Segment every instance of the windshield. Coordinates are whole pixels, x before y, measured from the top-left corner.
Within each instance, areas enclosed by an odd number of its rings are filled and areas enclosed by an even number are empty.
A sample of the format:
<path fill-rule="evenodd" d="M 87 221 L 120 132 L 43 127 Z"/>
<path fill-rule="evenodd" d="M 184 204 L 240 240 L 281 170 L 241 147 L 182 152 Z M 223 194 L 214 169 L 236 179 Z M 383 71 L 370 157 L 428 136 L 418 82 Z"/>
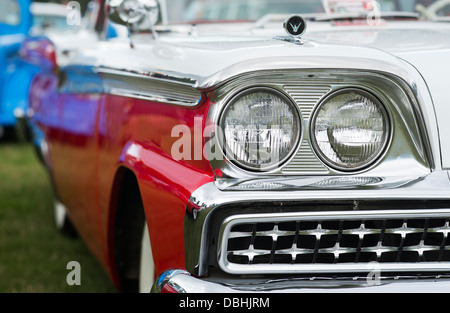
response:
<path fill-rule="evenodd" d="M 249 21 L 257 20 L 269 14 L 306 14 L 311 15 L 318 14 L 326 15 L 341 14 L 368 14 L 372 12 L 388 13 L 392 12 L 403 13 L 416 13 L 426 18 L 430 18 L 441 17 L 450 15 L 450 0 L 380 0 L 376 1 L 372 0 L 165 0 L 168 8 L 167 13 L 168 22 L 197 22 L 220 21 Z"/>
<path fill-rule="evenodd" d="M 13 26 L 15 26 L 19 25 L 21 21 L 20 14 L 21 14 L 20 10 L 20 6 L 17 0 L 0 0 L 2 3 L 0 13 L 0 24 L 5 24 Z"/>
<path fill-rule="evenodd" d="M 66 16 L 52 15 L 35 15 L 33 21 L 33 32 L 38 33 L 42 33 L 49 30 L 61 32 L 72 32 L 77 30 L 76 25 L 70 25 L 67 21 Z"/>

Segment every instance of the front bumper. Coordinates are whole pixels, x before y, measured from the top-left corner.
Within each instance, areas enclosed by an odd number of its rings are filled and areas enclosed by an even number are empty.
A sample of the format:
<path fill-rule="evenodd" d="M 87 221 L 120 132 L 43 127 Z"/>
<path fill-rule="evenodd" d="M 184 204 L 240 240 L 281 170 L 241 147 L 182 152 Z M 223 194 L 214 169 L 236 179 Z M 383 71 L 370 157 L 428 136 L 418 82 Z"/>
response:
<path fill-rule="evenodd" d="M 257 215 L 259 222 L 264 222 L 267 217 L 274 221 L 289 220 L 293 216 L 297 219 L 310 214 L 317 218 L 321 217 L 347 219 L 385 217 L 399 219 L 411 217 L 422 219 L 435 218 L 450 219 L 450 180 L 447 170 L 438 170 L 421 177 L 381 178 L 367 178 L 345 179 L 341 181 L 335 177 L 294 178 L 276 179 L 277 186 L 269 180 L 257 180 L 225 186 L 217 182 L 206 184 L 193 193 L 186 209 L 185 226 L 186 272 L 180 271 L 165 273 L 153 291 L 162 292 L 180 292 L 293 291 L 310 292 L 324 291 L 355 292 L 366 291 L 370 292 L 409 291 L 450 291 L 450 275 L 450 262 L 430 262 L 417 265 L 419 263 L 380 263 L 380 272 L 390 276 L 379 284 L 367 282 L 364 275 L 368 275 L 367 263 L 341 263 L 337 265 L 303 266 L 299 264 L 292 266 L 269 266 L 259 265 L 249 267 L 245 265 L 238 270 L 223 265 L 221 255 L 228 253 L 221 247 L 222 238 L 227 238 L 226 223 L 231 219 L 243 219 Z M 211 266 L 232 275 L 214 280 Z M 339 210 L 331 211 L 323 210 L 328 203 L 338 204 Z M 266 280 L 248 280 L 256 275 L 262 275 Z M 333 273 L 347 277 L 334 280 Z M 280 278 L 275 280 L 266 278 L 277 274 Z M 355 280 L 354 273 L 362 276 Z M 292 278 L 303 275 L 308 278 Z M 269 190 L 265 186 L 277 188 Z M 422 246 L 418 245 L 416 249 L 420 250 Z"/>
<path fill-rule="evenodd" d="M 314 279 L 296 279 L 290 278 L 266 280 L 247 280 L 237 283 L 233 283 L 222 281 L 211 281 L 191 276 L 188 272 L 179 269 L 177 270 L 169 270 L 160 275 L 153 285 L 151 293 L 220 293 L 224 294 L 237 293 L 284 293 L 288 292 L 293 293 L 446 293 L 450 292 L 450 277 L 442 278 L 405 278 L 399 279 L 394 278 L 377 281 L 373 280 L 373 277 L 359 277 L 339 279 L 322 279 L 318 278 Z"/>

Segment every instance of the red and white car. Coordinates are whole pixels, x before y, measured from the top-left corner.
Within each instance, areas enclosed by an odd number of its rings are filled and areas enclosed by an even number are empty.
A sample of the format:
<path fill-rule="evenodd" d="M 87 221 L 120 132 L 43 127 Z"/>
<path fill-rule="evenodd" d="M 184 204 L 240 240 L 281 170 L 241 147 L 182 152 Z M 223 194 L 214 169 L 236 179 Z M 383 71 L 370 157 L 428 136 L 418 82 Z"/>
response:
<path fill-rule="evenodd" d="M 39 75 L 31 88 L 30 101 L 35 113 L 30 122 L 39 132 L 38 146 L 54 184 L 58 228 L 65 231 L 72 225 L 104 266 L 119 290 L 169 292 L 207 292 L 292 290 L 357 291 L 441 291 L 450 289 L 450 179 L 450 141 L 444 138 L 450 133 L 448 83 L 450 68 L 450 23 L 446 22 L 449 6 L 448 1 L 433 1 L 428 5 L 399 0 L 367 1 L 266 1 L 196 1 L 110 0 L 104 8 L 112 20 L 128 26 L 130 38 L 97 42 L 94 49 L 85 49 L 67 65 Z"/>

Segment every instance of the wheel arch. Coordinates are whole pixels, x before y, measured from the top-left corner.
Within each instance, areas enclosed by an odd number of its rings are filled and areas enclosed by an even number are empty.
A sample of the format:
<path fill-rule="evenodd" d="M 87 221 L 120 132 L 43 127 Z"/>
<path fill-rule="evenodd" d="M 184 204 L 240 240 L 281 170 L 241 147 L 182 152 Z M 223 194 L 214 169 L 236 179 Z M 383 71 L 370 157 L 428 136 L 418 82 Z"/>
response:
<path fill-rule="evenodd" d="M 142 232 L 146 219 L 141 194 L 137 177 L 132 170 L 124 166 L 120 166 L 117 170 L 114 180 L 110 204 L 110 210 L 108 223 L 109 227 L 108 240 L 108 251 L 113 279 L 114 282 L 120 291 L 129 292 L 136 292 L 139 285 L 139 263 Z"/>
<path fill-rule="evenodd" d="M 137 217 L 131 212 L 127 212 L 125 204 L 130 203 L 137 199 L 141 200 L 142 210 L 142 221 L 146 220 L 148 224 L 154 261 L 155 273 L 157 275 L 170 268 L 181 268 L 185 266 L 184 227 L 184 221 L 186 206 L 193 191 L 202 185 L 212 181 L 213 177 L 211 173 L 175 160 L 146 142 L 140 142 L 130 141 L 125 145 L 117 162 L 117 168 L 113 181 L 107 220 L 107 245 L 113 279 L 120 291 L 123 278 L 123 267 L 117 257 L 121 252 L 120 242 L 115 242 L 119 239 L 120 232 L 128 222 L 126 221 Z M 136 193 L 128 193 L 126 188 L 133 188 Z M 130 233 L 131 239 L 137 237 Z M 140 240 L 134 240 L 135 245 Z"/>

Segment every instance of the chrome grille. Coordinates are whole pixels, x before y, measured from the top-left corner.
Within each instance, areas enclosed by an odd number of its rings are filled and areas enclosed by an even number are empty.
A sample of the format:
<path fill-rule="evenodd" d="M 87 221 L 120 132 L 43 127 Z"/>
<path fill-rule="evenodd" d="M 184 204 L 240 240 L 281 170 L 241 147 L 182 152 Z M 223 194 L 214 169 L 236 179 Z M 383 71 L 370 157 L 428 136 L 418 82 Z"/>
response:
<path fill-rule="evenodd" d="M 348 272 L 354 270 L 365 270 L 367 264 L 374 261 L 386 265 L 383 270 L 420 270 L 426 267 L 426 270 L 450 270 L 450 228 L 449 224 L 450 216 L 419 216 L 411 215 L 402 217 L 401 214 L 382 216 L 378 214 L 345 214 L 344 218 L 339 218 L 339 214 L 328 217 L 322 215 L 315 217 L 308 214 L 286 218 L 261 218 L 239 218 L 227 225 L 222 242 L 222 248 L 226 247 L 220 254 L 222 267 L 231 272 L 247 271 L 251 268 L 262 272 L 295 271 L 300 272 L 312 270 L 328 271 L 341 270 Z"/>

